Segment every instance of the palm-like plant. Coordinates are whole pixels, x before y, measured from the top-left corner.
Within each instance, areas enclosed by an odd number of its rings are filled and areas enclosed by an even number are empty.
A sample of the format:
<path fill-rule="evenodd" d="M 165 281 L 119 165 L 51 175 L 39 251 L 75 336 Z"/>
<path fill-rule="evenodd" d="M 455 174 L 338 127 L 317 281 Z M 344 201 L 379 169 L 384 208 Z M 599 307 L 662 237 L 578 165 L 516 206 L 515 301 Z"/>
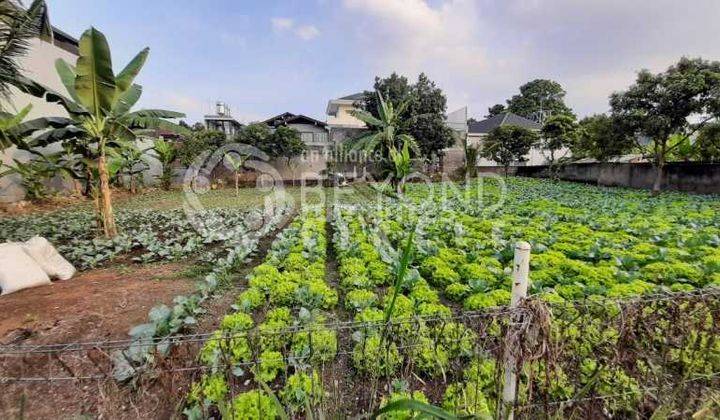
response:
<path fill-rule="evenodd" d="M 34 0 L 26 10 L 17 1 L 3 0 L 0 4 L 0 95 L 7 99 L 9 95 L 9 88 L 21 75 L 21 69 L 17 60 L 28 53 L 30 46 L 29 40 L 40 35 L 50 35 L 50 26 L 47 21 L 47 6 L 43 0 Z"/>
<path fill-rule="evenodd" d="M 9 113 L 0 111 L 0 152 L 14 144 L 19 139 L 16 133 L 19 126 L 32 108 L 32 105 L 28 105 L 16 114 Z"/>
<path fill-rule="evenodd" d="M 354 141 L 352 148 L 356 150 L 362 150 L 369 153 L 378 152 L 382 161 L 392 166 L 391 177 L 393 184 L 401 191 L 401 181 L 410 173 L 410 151 L 412 150 L 415 154 L 419 154 L 419 148 L 414 138 L 407 134 L 398 134 L 398 129 L 401 125 L 403 115 L 407 108 L 409 101 L 404 101 L 396 107 L 390 102 L 385 101 L 382 95 L 378 90 L 378 104 L 377 111 L 379 118 L 364 110 L 352 110 L 352 115 L 364 122 L 374 131 Z"/>
<path fill-rule="evenodd" d="M 245 163 L 249 157 L 249 155 L 238 154 L 234 157 L 232 153 L 225 154 L 225 160 L 229 163 L 232 168 L 234 173 L 235 183 L 235 188 L 236 196 L 239 196 L 239 181 L 240 173 Z"/>
<path fill-rule="evenodd" d="M 132 143 L 128 142 L 120 145 L 120 147 L 111 150 L 111 160 L 116 160 L 119 164 L 118 176 L 116 182 L 124 185 L 125 176 L 129 181 L 129 189 L 132 194 L 137 193 L 137 177 L 150 167 L 145 159 L 145 152 L 151 149 L 142 150 Z"/>
<path fill-rule="evenodd" d="M 162 129 L 185 132 L 183 128 L 164 119 L 182 118 L 185 114 L 163 110 L 148 110 L 130 111 L 142 94 L 142 87 L 132 83 L 147 59 L 150 49 L 144 48 L 117 76 L 113 73 L 110 49 L 104 35 L 93 27 L 81 35 L 79 46 L 79 56 L 75 68 L 61 59 L 56 62 L 56 69 L 68 93 L 69 98 L 27 78 L 21 78 L 15 85 L 22 91 L 63 106 L 70 118 L 55 117 L 32 120 L 22 124 L 21 132 L 25 134 L 43 130 L 42 134 L 18 144 L 20 148 L 30 149 L 58 142 L 69 142 L 78 146 L 80 155 L 94 159 L 98 177 L 91 180 L 99 183 L 96 205 L 100 227 L 106 237 L 114 237 L 117 233 L 111 200 L 110 181 L 107 165 L 107 149 L 118 146 L 119 142 L 135 140 L 139 131 L 151 129 Z M 88 169 L 89 174 L 95 171 Z"/>
<path fill-rule="evenodd" d="M 160 179 L 162 188 L 169 191 L 172 183 L 172 165 L 177 158 L 177 151 L 173 144 L 170 143 L 161 138 L 157 138 L 154 142 L 153 148 L 162 167 Z"/>

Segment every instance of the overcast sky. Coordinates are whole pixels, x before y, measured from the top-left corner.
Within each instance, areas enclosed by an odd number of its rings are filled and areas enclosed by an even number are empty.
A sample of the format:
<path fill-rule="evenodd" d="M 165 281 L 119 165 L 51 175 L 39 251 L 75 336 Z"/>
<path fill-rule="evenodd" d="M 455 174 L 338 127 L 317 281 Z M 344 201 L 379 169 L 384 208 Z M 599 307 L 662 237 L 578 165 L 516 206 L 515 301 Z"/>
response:
<path fill-rule="evenodd" d="M 145 45 L 151 48 L 150 58 L 138 81 L 144 86 L 143 107 L 163 107 L 187 113 L 189 122 L 200 120 L 216 100 L 227 101 L 238 120 L 247 121 L 266 118 L 285 111 L 304 114 L 323 120 L 328 99 L 371 88 L 374 75 L 385 76 L 395 71 L 413 78 L 422 70 L 446 92 L 450 111 L 467 104 L 471 116 L 483 116 L 488 106 L 512 96 L 523 82 L 540 77 L 558 80 L 567 90 L 567 103 L 581 116 L 608 110 L 607 95 L 630 85 L 639 69 L 662 70 L 684 55 L 720 60 L 720 0 L 288 0 L 284 1 L 184 0 L 48 0 L 52 23 L 77 37 L 92 24 L 108 36 L 117 70 Z"/>

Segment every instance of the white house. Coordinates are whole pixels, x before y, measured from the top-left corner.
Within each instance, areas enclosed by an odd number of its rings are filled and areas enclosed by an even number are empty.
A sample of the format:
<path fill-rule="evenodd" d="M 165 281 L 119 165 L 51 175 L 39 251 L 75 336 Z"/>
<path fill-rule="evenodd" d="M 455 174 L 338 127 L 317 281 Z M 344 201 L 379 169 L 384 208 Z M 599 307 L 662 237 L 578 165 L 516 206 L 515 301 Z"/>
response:
<path fill-rule="evenodd" d="M 468 123 L 468 144 L 472 146 L 481 146 L 485 137 L 494 129 L 498 127 L 512 125 L 522 127 L 539 133 L 543 126 L 539 123 L 521 116 L 509 112 L 505 112 L 480 121 L 476 121 Z M 531 149 L 523 162 L 517 162 L 512 166 L 524 166 L 543 165 L 549 163 L 549 153 L 537 145 Z M 478 166 L 498 166 L 496 162 L 479 157 Z M 563 149 L 555 152 L 556 158 L 569 155 L 568 149 Z"/>
<path fill-rule="evenodd" d="M 51 37 L 35 38 L 30 41 L 30 48 L 27 55 L 18 60 L 25 76 L 67 96 L 66 90 L 55 69 L 55 61 L 62 58 L 67 62 L 74 65 L 78 57 L 78 41 L 79 40 L 52 26 Z M 55 116 L 68 117 L 67 113 L 63 107 L 21 92 L 12 87 L 10 99 L 0 101 L 0 108 L 7 112 L 15 113 L 29 104 L 33 107 L 26 120 L 47 116 Z M 23 198 L 25 194 L 16 176 L 0 178 L 0 202 L 14 202 Z M 28 152 L 18 151 L 14 146 L 0 153 L 3 164 L 10 164 L 15 158 L 23 161 L 28 159 Z"/>

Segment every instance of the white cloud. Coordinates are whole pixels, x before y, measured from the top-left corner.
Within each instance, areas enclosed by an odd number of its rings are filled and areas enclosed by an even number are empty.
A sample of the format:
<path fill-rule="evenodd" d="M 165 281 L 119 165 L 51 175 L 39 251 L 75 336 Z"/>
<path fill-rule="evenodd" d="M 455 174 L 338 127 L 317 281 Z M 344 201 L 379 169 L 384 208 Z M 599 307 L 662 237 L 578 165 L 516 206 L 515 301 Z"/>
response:
<path fill-rule="evenodd" d="M 468 0 L 445 1 L 438 7 L 431 7 L 425 0 L 345 0 L 343 5 L 355 15 L 367 18 L 356 28 L 365 34 L 365 42 L 372 56 L 378 61 L 379 67 L 413 73 L 424 71 L 430 71 L 434 68 L 451 68 L 466 75 L 477 71 L 486 65 L 485 52 L 479 35 L 481 27 L 478 23 L 475 2 Z"/>
<path fill-rule="evenodd" d="M 278 32 L 281 32 L 292 29 L 294 25 L 294 20 L 290 18 L 279 17 L 275 17 L 271 19 L 271 23 L 274 30 Z"/>
<path fill-rule="evenodd" d="M 290 31 L 296 36 L 304 41 L 308 41 L 313 39 L 320 35 L 319 29 L 314 25 L 309 24 L 305 25 L 297 26 L 294 20 L 290 18 L 279 17 L 271 18 L 271 23 L 274 31 L 277 33 L 282 33 Z"/>
<path fill-rule="evenodd" d="M 307 41 L 316 38 L 320 33 L 319 29 L 313 25 L 304 25 L 296 28 L 295 34 L 302 39 Z"/>

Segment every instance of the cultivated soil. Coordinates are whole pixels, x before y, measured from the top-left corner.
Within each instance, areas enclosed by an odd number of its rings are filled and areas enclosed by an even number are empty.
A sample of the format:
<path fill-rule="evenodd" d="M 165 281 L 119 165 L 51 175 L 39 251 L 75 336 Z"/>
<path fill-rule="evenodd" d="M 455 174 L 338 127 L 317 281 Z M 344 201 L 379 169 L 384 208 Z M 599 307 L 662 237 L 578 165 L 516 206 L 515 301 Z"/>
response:
<path fill-rule="evenodd" d="M 80 418 L 139 419 L 158 419 L 179 418 L 190 384 L 203 373 L 195 369 L 202 340 L 174 346 L 169 355 L 156 363 L 154 370 L 141 376 L 132 383 L 120 385 L 111 379 L 89 379 L 84 376 L 111 376 L 112 366 L 109 351 L 102 347 L 56 355 L 0 355 L 0 377 L 64 378 L 56 381 L 39 380 L 35 382 L 0 382 L 0 419 L 76 419 Z M 25 290 L 0 298 L 0 344 L 46 344 L 116 340 L 127 340 L 130 327 L 147 321 L 148 310 L 162 302 L 171 307 L 173 297 L 193 293 L 197 279 L 191 263 L 164 263 L 140 265 L 131 264 L 87 271 L 70 280 L 43 287 Z M 209 333 L 218 328 L 220 320 L 228 312 L 244 283 L 244 277 L 253 267 L 262 262 L 273 239 L 285 225 L 260 241 L 258 250 L 244 268 L 236 273 L 236 283 L 222 289 L 204 305 L 205 313 L 190 333 Z"/>

